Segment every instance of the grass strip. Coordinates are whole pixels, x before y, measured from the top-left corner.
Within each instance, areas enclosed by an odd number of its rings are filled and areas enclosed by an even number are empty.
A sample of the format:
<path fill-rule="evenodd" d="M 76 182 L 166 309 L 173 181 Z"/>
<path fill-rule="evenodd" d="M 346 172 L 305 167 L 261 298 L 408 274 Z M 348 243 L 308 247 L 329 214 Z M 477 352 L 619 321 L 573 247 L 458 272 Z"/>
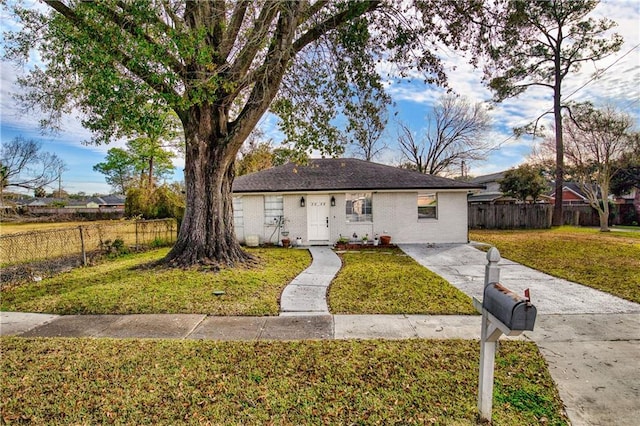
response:
<path fill-rule="evenodd" d="M 604 233 L 592 228 L 561 227 L 546 230 L 474 230 L 470 232 L 470 238 L 475 241 L 486 243 L 497 247 L 503 257 L 552 275 L 595 288 L 640 304 L 640 232 L 614 232 Z"/>
<path fill-rule="evenodd" d="M 337 314 L 476 314 L 470 298 L 439 276 L 420 265 L 397 248 L 388 250 L 350 251 L 339 253 L 344 265 L 330 286 L 328 299 L 331 312 Z"/>
<path fill-rule="evenodd" d="M 278 300 L 283 287 L 309 265 L 312 260 L 307 250 L 253 249 L 249 251 L 260 259 L 260 265 L 252 268 L 231 268 L 213 272 L 196 269 L 170 269 L 159 267 L 145 267 L 165 256 L 169 249 L 164 248 L 141 254 L 129 255 L 97 266 L 77 269 L 41 281 L 3 290 L 0 308 L 4 311 L 17 311 L 62 314 L 123 314 L 146 313 L 194 313 L 216 315 L 277 315 L 279 311 Z M 212 293 L 217 290 L 223 291 L 225 295 L 217 296 Z"/>
<path fill-rule="evenodd" d="M 477 341 L 448 340 L 247 342 L 87 339 L 42 339 L 2 338 L 1 380 L 0 394 L 2 422 L 9 424 L 192 424 L 260 425 L 265 424 L 432 424 L 465 425 L 477 423 L 476 406 L 479 349 Z M 501 343 L 497 359 L 493 425 L 535 424 L 566 425 L 561 401 L 536 346 L 531 342 L 509 341 Z"/>

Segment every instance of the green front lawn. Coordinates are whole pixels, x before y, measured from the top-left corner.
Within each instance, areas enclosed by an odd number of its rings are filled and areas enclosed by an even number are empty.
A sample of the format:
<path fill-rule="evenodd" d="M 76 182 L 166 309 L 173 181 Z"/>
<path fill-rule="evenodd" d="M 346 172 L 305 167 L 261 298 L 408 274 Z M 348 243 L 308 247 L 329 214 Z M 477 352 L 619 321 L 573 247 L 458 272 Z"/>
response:
<path fill-rule="evenodd" d="M 470 238 L 475 241 L 486 243 L 497 247 L 503 257 L 552 275 L 595 288 L 640 304 L 640 232 L 612 232 L 604 233 L 592 228 L 562 227 L 547 230 L 474 230 L 470 232 Z"/>
<path fill-rule="evenodd" d="M 339 254 L 344 265 L 332 283 L 329 292 L 328 299 L 331 312 L 337 314 L 475 314 L 471 299 L 442 278 L 422 266 L 398 249 L 350 251 Z"/>
<path fill-rule="evenodd" d="M 310 265 L 311 258 L 307 250 L 255 249 L 249 251 L 259 258 L 259 267 L 224 269 L 218 272 L 204 271 L 200 269 L 170 269 L 149 266 L 166 255 L 169 249 L 160 249 L 141 254 L 129 255 L 92 267 L 76 269 L 70 272 L 2 291 L 0 309 L 6 311 L 38 312 L 60 314 L 122 314 L 145 313 L 195 313 L 215 315 L 277 315 L 279 311 L 278 301 L 282 289 L 297 275 Z M 213 295 L 218 289 L 225 292 L 220 296 Z"/>
<path fill-rule="evenodd" d="M 2 356 L 0 360 L 0 424 L 221 424 L 229 425 L 297 424 L 431 424 L 462 425 L 477 424 L 476 405 L 479 349 L 477 341 L 444 340 L 279 342 L 231 342 L 146 340 L 1 338 Z M 561 402 L 541 356 L 532 342 L 506 341 L 501 343 L 496 363 L 496 384 L 494 394 L 493 425 L 566 425 Z"/>

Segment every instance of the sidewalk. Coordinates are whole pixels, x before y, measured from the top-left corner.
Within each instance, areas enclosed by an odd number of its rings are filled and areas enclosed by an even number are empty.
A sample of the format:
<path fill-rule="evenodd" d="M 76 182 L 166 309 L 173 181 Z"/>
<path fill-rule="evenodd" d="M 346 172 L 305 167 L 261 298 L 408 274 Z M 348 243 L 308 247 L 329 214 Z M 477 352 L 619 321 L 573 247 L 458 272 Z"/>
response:
<path fill-rule="evenodd" d="M 519 293 L 530 287 L 532 300 L 539 312 L 534 332 L 526 332 L 520 337 L 535 341 L 548 363 L 551 374 L 558 387 L 573 425 L 636 425 L 640 412 L 640 305 L 610 295 L 581 285 L 555 278 L 507 260 L 499 262 L 501 269 L 501 283 Z M 284 290 L 281 302 L 282 311 L 279 317 L 217 317 L 202 315 L 109 315 L 63 316 L 4 312 L 0 313 L 0 334 L 21 336 L 207 339 L 228 340 L 364 339 L 449 338 L 480 339 L 480 316 L 376 315 L 330 315 L 326 303 L 326 290 L 340 264 L 335 252 L 325 247 L 310 247 L 313 263 Z M 424 266 L 433 271 L 470 296 L 482 297 L 486 254 L 468 245 L 401 245 L 402 249 Z"/>
<path fill-rule="evenodd" d="M 302 314 L 273 317 L 229 317 L 183 314 L 111 315 L 80 315 L 58 316 L 2 312 L 2 334 L 26 337 L 159 338 L 232 340 L 287 340 L 310 339 L 366 339 L 447 338 L 480 339 L 480 316 L 377 315 L 336 315 Z"/>

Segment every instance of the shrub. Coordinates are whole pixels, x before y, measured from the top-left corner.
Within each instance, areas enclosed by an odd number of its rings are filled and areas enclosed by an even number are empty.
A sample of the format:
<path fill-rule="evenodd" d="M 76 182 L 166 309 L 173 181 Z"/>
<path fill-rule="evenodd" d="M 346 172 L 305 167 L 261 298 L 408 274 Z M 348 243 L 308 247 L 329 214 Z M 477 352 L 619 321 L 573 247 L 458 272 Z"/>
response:
<path fill-rule="evenodd" d="M 103 253 L 109 257 L 114 258 L 126 254 L 130 252 L 123 239 L 117 238 L 113 240 L 106 240 L 100 242 L 100 249 Z"/>
<path fill-rule="evenodd" d="M 175 218 L 180 225 L 185 209 L 185 203 L 184 198 L 177 185 L 163 185 L 156 188 L 139 187 L 128 189 L 125 206 L 125 212 L 128 217 L 133 217 L 137 216 L 146 219 L 152 219 Z"/>

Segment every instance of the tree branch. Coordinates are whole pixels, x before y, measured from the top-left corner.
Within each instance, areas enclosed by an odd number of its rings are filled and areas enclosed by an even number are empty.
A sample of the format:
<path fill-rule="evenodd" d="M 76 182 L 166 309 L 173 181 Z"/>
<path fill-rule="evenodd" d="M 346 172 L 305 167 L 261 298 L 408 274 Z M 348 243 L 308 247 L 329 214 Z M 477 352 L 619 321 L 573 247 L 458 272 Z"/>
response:
<path fill-rule="evenodd" d="M 249 2 L 248 0 L 240 0 L 236 4 L 222 42 L 219 49 L 219 53 L 222 58 L 227 58 L 239 33 Z"/>
<path fill-rule="evenodd" d="M 278 3 L 282 8 L 270 46 L 264 61 L 264 73 L 263 78 L 255 82 L 254 86 L 244 107 L 237 117 L 228 127 L 231 139 L 235 139 L 237 146 L 231 146 L 230 149 L 239 150 L 242 143 L 271 103 L 276 94 L 285 72 L 288 63 L 292 56 L 291 44 L 295 33 L 300 5 L 299 3 Z"/>
<path fill-rule="evenodd" d="M 91 34 L 94 40 L 114 56 L 114 61 L 119 63 L 150 86 L 154 90 L 159 93 L 170 94 L 179 98 L 179 94 L 171 87 L 161 82 L 155 81 L 152 77 L 153 74 L 136 65 L 136 63 L 132 58 L 108 41 L 103 39 L 101 35 L 101 29 L 93 27 L 78 16 L 75 12 L 60 1 L 56 0 L 44 0 L 46 4 L 59 13 L 80 30 L 84 30 L 87 34 Z"/>
<path fill-rule="evenodd" d="M 245 45 L 236 58 L 228 72 L 229 75 L 236 79 L 246 73 L 265 40 L 272 22 L 277 14 L 278 8 L 283 4 L 277 1 L 269 2 L 269 0 L 261 11 L 257 21 L 257 25 L 250 36 Z"/>
<path fill-rule="evenodd" d="M 294 55 L 301 51 L 305 47 L 309 44 L 317 40 L 325 34 L 350 20 L 363 15 L 378 8 L 381 4 L 381 0 L 373 0 L 363 3 L 351 3 L 347 9 L 329 17 L 309 30 L 298 38 L 293 44 Z"/>

